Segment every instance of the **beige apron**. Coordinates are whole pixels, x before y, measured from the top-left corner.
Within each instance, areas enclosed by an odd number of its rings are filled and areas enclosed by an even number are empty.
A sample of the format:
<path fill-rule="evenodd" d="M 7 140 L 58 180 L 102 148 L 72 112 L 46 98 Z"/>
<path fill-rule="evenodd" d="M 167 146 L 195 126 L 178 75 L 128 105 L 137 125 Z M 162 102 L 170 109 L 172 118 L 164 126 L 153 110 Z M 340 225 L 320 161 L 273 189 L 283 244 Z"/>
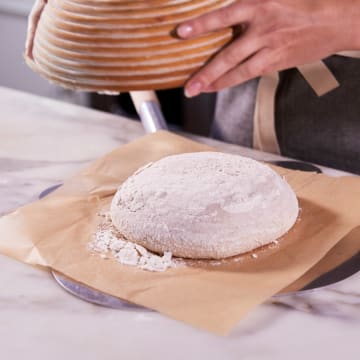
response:
<path fill-rule="evenodd" d="M 277 139 L 275 127 L 275 99 L 276 93 L 279 83 L 279 73 L 275 72 L 264 76 L 260 79 L 256 99 L 254 117 L 254 125 L 253 144 L 254 148 L 263 151 L 273 153 L 280 154 L 280 147 Z M 322 60 L 317 62 L 300 66 L 298 69 L 307 82 L 319 97 L 338 87 L 340 85 L 330 70 Z M 360 58 L 360 51 L 347 51 L 336 54 L 343 56 L 356 58 Z"/>

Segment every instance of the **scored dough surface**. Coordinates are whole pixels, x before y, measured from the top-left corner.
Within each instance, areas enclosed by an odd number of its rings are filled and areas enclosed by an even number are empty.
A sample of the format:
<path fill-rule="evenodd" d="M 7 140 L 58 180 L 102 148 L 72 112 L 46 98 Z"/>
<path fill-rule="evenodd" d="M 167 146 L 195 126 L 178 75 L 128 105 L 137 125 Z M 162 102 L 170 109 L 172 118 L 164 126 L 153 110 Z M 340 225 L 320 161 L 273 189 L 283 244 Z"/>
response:
<path fill-rule="evenodd" d="M 155 252 L 171 251 L 173 255 L 186 258 L 217 259 L 238 255 L 270 243 L 285 234 L 294 224 L 297 218 L 299 209 L 296 195 L 286 181 L 268 166 L 254 160 L 235 155 L 213 152 L 198 152 L 169 156 L 138 170 L 121 185 L 114 197 L 111 206 L 111 217 L 114 225 L 128 240 L 138 243 Z"/>

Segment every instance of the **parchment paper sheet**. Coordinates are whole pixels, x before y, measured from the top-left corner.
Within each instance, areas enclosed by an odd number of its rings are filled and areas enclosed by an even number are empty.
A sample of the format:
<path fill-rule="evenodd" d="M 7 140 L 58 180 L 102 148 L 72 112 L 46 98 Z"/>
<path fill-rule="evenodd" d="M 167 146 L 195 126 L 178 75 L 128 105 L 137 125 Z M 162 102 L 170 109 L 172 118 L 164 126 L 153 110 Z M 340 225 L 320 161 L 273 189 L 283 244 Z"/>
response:
<path fill-rule="evenodd" d="M 100 219 L 97 213 L 108 206 L 119 185 L 139 167 L 168 155 L 178 153 L 215 150 L 176 135 L 162 131 L 142 138 L 124 146 L 103 157 L 65 183 L 62 187 L 44 199 L 25 206 L 0 219 L 0 252 L 14 258 L 32 265 L 38 265 L 53 269 L 77 281 L 104 292 L 158 311 L 173 318 L 217 334 L 225 335 L 252 309 L 286 287 L 292 290 L 324 271 L 324 265 L 316 271 L 316 264 L 342 239 L 360 224 L 360 179 L 356 177 L 333 178 L 317 174 L 275 168 L 291 185 L 296 192 L 302 209 L 299 220 L 290 232 L 281 239 L 279 245 L 266 247 L 257 251 L 258 259 L 248 254 L 221 262 L 192 261 L 188 266 L 171 269 L 162 273 L 153 273 L 122 265 L 112 260 L 104 260 L 92 254 L 86 249 Z M 351 236 L 351 252 L 358 246 L 357 237 Z M 325 261 L 325 269 L 340 258 L 334 254 L 331 262 Z"/>

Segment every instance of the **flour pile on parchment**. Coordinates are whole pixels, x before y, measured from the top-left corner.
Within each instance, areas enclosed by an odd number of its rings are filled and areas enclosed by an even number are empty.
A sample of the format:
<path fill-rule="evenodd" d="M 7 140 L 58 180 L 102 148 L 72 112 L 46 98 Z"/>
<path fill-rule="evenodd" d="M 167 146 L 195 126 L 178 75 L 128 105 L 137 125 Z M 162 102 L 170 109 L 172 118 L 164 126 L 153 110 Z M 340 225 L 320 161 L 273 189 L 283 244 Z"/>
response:
<path fill-rule="evenodd" d="M 169 268 L 179 265 L 179 259 L 176 263 L 172 258 L 172 254 L 166 251 L 162 257 L 147 250 L 142 246 L 126 240 L 112 224 L 110 214 L 109 212 L 98 215 L 103 217 L 103 220 L 94 234 L 92 240 L 88 245 L 89 250 L 100 255 L 103 259 L 107 259 L 113 256 L 120 264 L 137 267 L 144 270 L 159 272 L 165 271 Z"/>

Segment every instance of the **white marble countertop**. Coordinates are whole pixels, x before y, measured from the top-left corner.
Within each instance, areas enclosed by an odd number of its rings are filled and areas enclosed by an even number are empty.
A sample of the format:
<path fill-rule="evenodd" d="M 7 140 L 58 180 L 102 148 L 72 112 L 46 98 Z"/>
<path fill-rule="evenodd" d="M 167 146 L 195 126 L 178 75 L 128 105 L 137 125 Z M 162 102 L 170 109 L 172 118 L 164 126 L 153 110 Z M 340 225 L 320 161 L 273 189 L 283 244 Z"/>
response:
<path fill-rule="evenodd" d="M 144 310 L 113 310 L 89 304 L 70 295 L 60 288 L 48 273 L 31 267 L 0 255 L 0 359 L 25 359 L 29 360 L 58 359 L 164 359 L 252 359 L 256 360 L 339 359 L 354 360 L 360 358 L 360 351 L 357 345 L 360 333 L 360 273 L 344 281 L 326 288 L 278 299 L 276 306 L 272 300 L 260 306 L 237 326 L 231 335 L 225 338 L 215 336 L 167 318 L 157 313 Z M 0 87 L 0 215 L 32 200 L 45 188 L 61 182 L 91 161 L 116 147 L 142 135 L 143 131 L 139 123 L 115 116 L 6 89 Z M 232 145 L 228 145 L 201 138 L 196 138 L 231 152 L 242 154 L 258 159 L 269 160 L 277 157 Z M 334 175 L 342 174 L 335 171 L 327 171 Z"/>

